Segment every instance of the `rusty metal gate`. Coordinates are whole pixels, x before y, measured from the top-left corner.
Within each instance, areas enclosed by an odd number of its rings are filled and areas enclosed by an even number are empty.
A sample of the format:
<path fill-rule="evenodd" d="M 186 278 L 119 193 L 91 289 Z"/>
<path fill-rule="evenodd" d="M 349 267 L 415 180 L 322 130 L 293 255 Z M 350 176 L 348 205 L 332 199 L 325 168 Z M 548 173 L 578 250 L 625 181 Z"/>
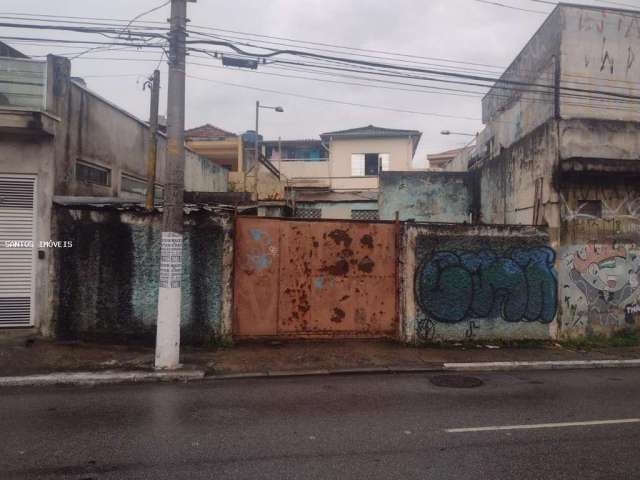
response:
<path fill-rule="evenodd" d="M 308 221 L 251 217 L 238 217 L 236 222 L 234 296 L 234 336 L 239 337 L 333 337 L 352 338 L 397 336 L 396 232 L 398 228 L 392 223 L 377 223 L 338 221 Z"/>

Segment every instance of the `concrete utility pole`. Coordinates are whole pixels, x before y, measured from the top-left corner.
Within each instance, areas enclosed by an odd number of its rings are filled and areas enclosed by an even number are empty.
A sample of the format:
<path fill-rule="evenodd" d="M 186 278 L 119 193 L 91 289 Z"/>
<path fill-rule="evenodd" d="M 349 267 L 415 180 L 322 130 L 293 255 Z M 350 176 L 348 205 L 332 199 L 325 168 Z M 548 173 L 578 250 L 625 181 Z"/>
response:
<path fill-rule="evenodd" d="M 159 102 L 160 80 L 160 71 L 156 69 L 150 81 L 151 87 L 150 125 L 150 140 L 148 152 L 147 169 L 146 210 L 152 210 L 154 206 L 154 202 L 157 156 L 157 140 L 158 124 Z"/>
<path fill-rule="evenodd" d="M 168 119 L 166 162 L 166 179 L 161 248 L 161 266 L 159 291 L 155 364 L 156 369 L 175 369 L 179 367 L 181 308 L 181 289 L 183 226 L 183 203 L 185 148 L 185 87 L 187 2 L 192 0 L 171 0 L 169 72 L 167 115 Z"/>

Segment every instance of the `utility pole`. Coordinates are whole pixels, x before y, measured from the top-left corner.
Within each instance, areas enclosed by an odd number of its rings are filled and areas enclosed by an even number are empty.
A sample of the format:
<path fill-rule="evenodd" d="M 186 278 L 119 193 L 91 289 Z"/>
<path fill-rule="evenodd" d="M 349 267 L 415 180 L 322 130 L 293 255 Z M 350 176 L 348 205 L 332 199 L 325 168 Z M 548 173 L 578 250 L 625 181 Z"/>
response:
<path fill-rule="evenodd" d="M 154 202 L 157 156 L 157 140 L 158 124 L 159 102 L 160 80 L 160 71 L 156 69 L 150 81 L 151 91 L 150 122 L 150 137 L 147 164 L 147 179 L 146 202 L 146 209 L 151 211 L 154 207 Z"/>
<path fill-rule="evenodd" d="M 161 247 L 161 266 L 158 305 L 157 330 L 155 361 L 155 369 L 174 369 L 179 368 L 181 308 L 181 286 L 183 231 L 183 201 L 185 148 L 184 144 L 185 110 L 186 42 L 187 2 L 192 0 L 172 0 L 169 39 L 170 46 L 169 59 L 169 76 L 167 114 L 168 120 L 166 160 L 166 178 Z"/>

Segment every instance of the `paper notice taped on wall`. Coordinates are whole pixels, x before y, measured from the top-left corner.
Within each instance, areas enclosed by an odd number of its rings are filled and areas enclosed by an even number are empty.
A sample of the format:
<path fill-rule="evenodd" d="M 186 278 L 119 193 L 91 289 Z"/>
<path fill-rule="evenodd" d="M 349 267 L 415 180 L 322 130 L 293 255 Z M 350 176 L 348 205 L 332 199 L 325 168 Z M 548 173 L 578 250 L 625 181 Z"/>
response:
<path fill-rule="evenodd" d="M 181 288 L 182 264 L 182 249 L 183 237 L 179 234 L 171 232 L 162 232 L 161 255 L 160 288 Z"/>

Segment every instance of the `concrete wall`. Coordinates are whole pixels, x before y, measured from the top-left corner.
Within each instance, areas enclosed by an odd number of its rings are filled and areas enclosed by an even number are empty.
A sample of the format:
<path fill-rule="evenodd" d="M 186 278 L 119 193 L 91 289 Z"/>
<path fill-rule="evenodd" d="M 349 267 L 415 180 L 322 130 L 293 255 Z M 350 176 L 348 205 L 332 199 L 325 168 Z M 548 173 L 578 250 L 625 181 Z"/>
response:
<path fill-rule="evenodd" d="M 212 162 L 208 159 L 191 151 L 187 150 L 185 156 L 185 190 L 189 191 L 206 192 L 228 192 L 228 182 L 229 173 L 227 170 Z"/>
<path fill-rule="evenodd" d="M 281 200 L 285 198 L 286 177 L 279 178 L 271 172 L 268 168 L 261 164 L 257 164 L 248 172 L 229 172 L 229 191 L 236 192 L 244 192 L 251 193 L 254 200 Z"/>
<path fill-rule="evenodd" d="M 55 195 L 122 196 L 121 182 L 123 173 L 144 182 L 146 178 L 147 153 L 150 137 L 149 127 L 142 121 L 78 84 L 72 82 L 68 91 L 67 103 L 56 142 L 56 172 Z M 192 152 L 188 152 L 185 161 L 185 189 L 189 191 L 226 191 L 227 174 L 225 170 Z M 75 170 L 77 159 L 86 162 L 110 169 L 111 173 L 111 183 L 108 187 L 76 181 Z M 163 185 L 165 181 L 166 157 L 166 139 L 159 134 L 158 139 L 158 153 L 156 173 L 157 183 Z"/>
<path fill-rule="evenodd" d="M 529 88 L 503 83 L 492 88 L 482 101 L 483 122 L 496 128 L 490 134 L 496 138 L 496 145 L 509 146 L 511 142 L 529 132 L 553 116 L 554 110 L 554 94 L 545 88 Z M 531 83 L 539 85 L 553 86 L 555 82 L 556 59 L 560 57 L 561 45 L 562 17 L 558 9 L 551 14 L 500 78 L 505 81 Z"/>
<path fill-rule="evenodd" d="M 73 248 L 57 252 L 55 273 L 57 282 L 55 324 L 56 334 L 61 338 L 86 338 L 104 340 L 129 341 L 134 340 L 153 341 L 155 333 L 160 256 L 161 214 L 56 208 L 56 236 L 73 242 Z M 227 256 L 232 255 L 229 228 L 225 222 L 208 213 L 198 212 L 186 216 L 183 256 L 182 319 L 182 338 L 185 343 L 205 344 L 230 333 L 230 313 L 229 274 L 223 271 L 231 265 Z"/>
<path fill-rule="evenodd" d="M 404 340 L 413 343 L 437 340 L 554 338 L 556 329 L 557 283 L 554 266 L 555 252 L 549 246 L 547 234 L 539 230 L 526 227 L 512 227 L 420 225 L 404 224 L 400 268 L 400 297 L 401 326 Z"/>
<path fill-rule="evenodd" d="M 559 229 L 558 196 L 557 191 L 553 183 L 553 172 L 557 169 L 558 157 L 556 120 L 550 120 L 507 148 L 501 150 L 500 154 L 485 160 L 475 168 L 478 177 L 480 196 L 480 222 L 487 224 L 545 224 L 554 229 Z M 538 219 L 534 218 L 537 202 L 539 206 Z"/>
<path fill-rule="evenodd" d="M 418 222 L 470 223 L 473 195 L 471 177 L 466 173 L 432 172 L 383 172 L 380 176 L 380 185 L 378 201 L 381 220 L 394 220 L 396 212 L 399 212 L 400 220 L 414 220 Z"/>
<path fill-rule="evenodd" d="M 326 187 L 330 186 L 329 171 L 329 160 L 322 161 L 283 161 L 279 162 L 275 161 L 272 162 L 288 180 L 288 184 L 292 186 L 322 187 Z"/>
<path fill-rule="evenodd" d="M 562 9 L 564 30 L 562 36 L 562 59 L 561 78 L 563 87 L 570 87 L 595 90 L 604 90 L 636 96 L 639 94 L 637 80 L 640 76 L 640 63 L 637 58 L 640 53 L 640 17 L 631 13 L 602 8 L 572 7 L 566 6 Z M 592 94 L 589 98 L 571 99 L 563 99 L 561 103 L 562 118 L 592 118 L 640 122 L 640 111 L 637 107 L 637 102 L 621 103 L 621 99 L 596 100 Z"/>
<path fill-rule="evenodd" d="M 390 171 L 406 171 L 412 168 L 413 148 L 412 139 L 408 138 L 378 138 L 356 139 L 332 139 L 329 145 L 330 156 L 329 165 L 330 176 L 332 177 L 332 189 L 374 189 L 378 187 L 378 177 L 351 177 L 351 154 L 382 153 L 390 154 Z"/>

